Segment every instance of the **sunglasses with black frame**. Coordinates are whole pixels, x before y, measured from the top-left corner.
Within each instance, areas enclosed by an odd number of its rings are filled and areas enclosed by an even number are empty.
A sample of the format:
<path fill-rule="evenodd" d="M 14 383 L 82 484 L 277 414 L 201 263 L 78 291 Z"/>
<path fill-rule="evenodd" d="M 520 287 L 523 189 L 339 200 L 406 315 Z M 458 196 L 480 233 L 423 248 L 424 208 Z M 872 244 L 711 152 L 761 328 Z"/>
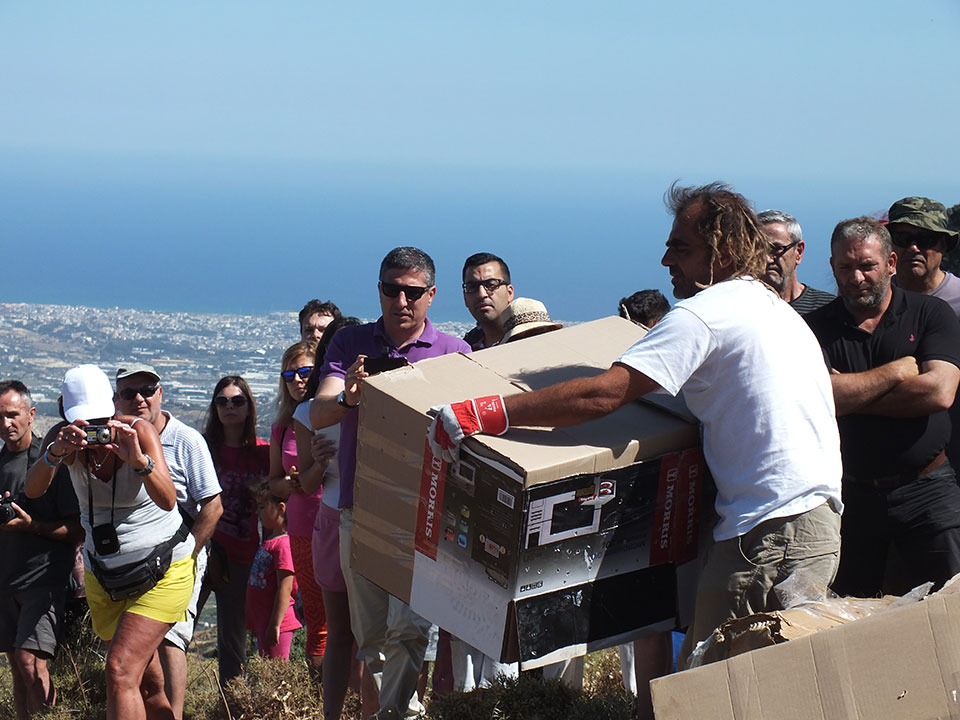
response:
<path fill-rule="evenodd" d="M 914 246 L 921 250 L 929 250 L 937 248 L 941 240 L 939 233 L 919 231 L 906 231 L 889 228 L 892 242 L 896 247 L 907 248 Z"/>
<path fill-rule="evenodd" d="M 220 395 L 214 398 L 214 402 L 217 407 L 226 408 L 228 405 L 236 408 L 243 407 L 247 402 L 246 395 L 240 394 L 228 398 L 224 395 Z"/>
<path fill-rule="evenodd" d="M 281 371 L 280 374 L 281 378 L 286 382 L 292 382 L 297 375 L 302 379 L 306 380 L 310 375 L 314 367 L 313 365 L 308 365 L 293 369 Z"/>
<path fill-rule="evenodd" d="M 408 301 L 415 302 L 421 298 L 432 286 L 411 286 L 381 281 L 379 284 L 382 293 L 389 298 L 395 298 L 399 296 L 402 291 Z"/>
<path fill-rule="evenodd" d="M 473 294 L 478 292 L 481 286 L 485 289 L 489 295 L 501 287 L 510 284 L 506 281 L 499 278 L 487 278 L 487 279 L 476 281 L 466 281 L 462 283 L 462 287 L 464 294 Z"/>
<path fill-rule="evenodd" d="M 138 395 L 146 399 L 152 397 L 159 388 L 159 384 L 153 384 L 151 385 L 147 385 L 137 388 L 128 387 L 117 391 L 117 395 L 122 399 L 126 401 L 133 401 Z"/>
<path fill-rule="evenodd" d="M 801 241 L 797 240 L 786 245 L 780 245 L 772 243 L 769 245 L 771 257 L 775 260 L 779 259 L 787 252 L 798 245 Z"/>

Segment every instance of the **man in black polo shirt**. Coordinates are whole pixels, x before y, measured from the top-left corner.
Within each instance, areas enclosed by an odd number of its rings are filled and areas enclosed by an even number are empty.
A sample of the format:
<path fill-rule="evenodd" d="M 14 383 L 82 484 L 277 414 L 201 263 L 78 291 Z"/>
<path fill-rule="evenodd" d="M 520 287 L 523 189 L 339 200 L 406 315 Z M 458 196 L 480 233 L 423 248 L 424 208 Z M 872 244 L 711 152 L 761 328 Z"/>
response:
<path fill-rule="evenodd" d="M 36 412 L 28 388 L 19 380 L 2 380 L 0 384 L 0 495 L 8 500 L 0 506 L 0 651 L 5 652 L 13 677 L 14 705 L 17 718 L 30 717 L 54 705 L 56 695 L 48 664 L 56 649 L 77 545 L 83 538 L 78 504 L 66 467 L 61 465 L 56 471 L 49 491 L 39 498 L 29 499 L 22 493 L 28 468 L 36 462 L 57 463 L 44 455 L 41 439 L 31 432 Z"/>
<path fill-rule="evenodd" d="M 839 222 L 831 238 L 831 264 L 838 287 L 838 299 L 804 317 L 822 345 L 832 372 L 844 468 L 840 566 L 833 588 L 842 595 L 874 596 L 882 592 L 899 594 L 930 579 L 940 585 L 960 570 L 960 488 L 943 451 L 951 434 L 947 410 L 953 402 L 960 378 L 960 327 L 949 305 L 938 299 L 907 291 L 890 284 L 897 260 L 888 230 L 875 219 L 864 217 Z"/>

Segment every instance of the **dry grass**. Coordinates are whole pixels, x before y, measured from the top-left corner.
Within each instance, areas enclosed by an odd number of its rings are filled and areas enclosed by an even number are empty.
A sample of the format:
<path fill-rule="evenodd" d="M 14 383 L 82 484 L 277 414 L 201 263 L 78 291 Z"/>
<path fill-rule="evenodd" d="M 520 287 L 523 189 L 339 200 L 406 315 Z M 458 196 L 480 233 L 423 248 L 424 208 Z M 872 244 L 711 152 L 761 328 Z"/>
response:
<path fill-rule="evenodd" d="M 589 655 L 585 667 L 584 691 L 576 691 L 523 674 L 519 679 L 504 681 L 493 687 L 466 693 L 455 693 L 428 703 L 428 717 L 435 720 L 553 720 L 560 717 L 575 720 L 627 720 L 636 716 L 635 700 L 622 691 L 618 657 L 615 649 Z M 319 720 L 322 716 L 322 695 L 305 662 L 250 659 L 245 675 L 230 682 L 225 688 L 219 687 L 215 654 L 215 632 L 200 632 L 189 658 L 185 717 L 189 720 Z M 104 647 L 91 631 L 87 614 L 71 624 L 71 630 L 51 666 L 59 697 L 58 707 L 43 717 L 47 720 L 103 720 L 105 716 L 105 685 L 103 673 Z M 15 720 L 10 671 L 5 667 L 0 668 L 0 720 Z M 343 720 L 362 720 L 359 699 L 351 695 L 344 709 Z"/>

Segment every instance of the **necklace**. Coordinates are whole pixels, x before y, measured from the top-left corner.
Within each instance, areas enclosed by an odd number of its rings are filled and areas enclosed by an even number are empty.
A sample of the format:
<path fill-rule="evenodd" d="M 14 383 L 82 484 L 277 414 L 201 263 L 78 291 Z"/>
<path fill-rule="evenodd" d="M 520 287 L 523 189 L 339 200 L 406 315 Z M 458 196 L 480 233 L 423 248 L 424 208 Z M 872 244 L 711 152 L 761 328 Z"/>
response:
<path fill-rule="evenodd" d="M 91 464 L 93 472 L 98 472 L 103 466 L 111 455 L 109 451 L 107 453 L 101 461 L 98 464 L 92 451 L 88 451 L 87 455 L 89 466 Z"/>

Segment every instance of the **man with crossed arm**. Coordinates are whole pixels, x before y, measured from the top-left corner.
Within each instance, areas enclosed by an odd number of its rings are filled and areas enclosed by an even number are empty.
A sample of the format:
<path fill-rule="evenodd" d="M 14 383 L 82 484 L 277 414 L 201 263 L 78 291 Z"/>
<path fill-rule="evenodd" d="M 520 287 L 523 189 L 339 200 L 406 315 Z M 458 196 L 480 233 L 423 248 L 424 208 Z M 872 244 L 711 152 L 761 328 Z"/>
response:
<path fill-rule="evenodd" d="M 890 282 L 898 262 L 888 229 L 872 218 L 862 217 L 840 222 L 832 233 L 830 262 L 838 285 L 838 299 L 806 316 L 830 364 L 843 452 L 843 499 L 846 510 L 843 518 L 841 563 L 833 589 L 842 595 L 870 597 L 883 593 L 901 594 L 930 579 L 940 585 L 960 570 L 960 489 L 944 450 L 950 436 L 949 410 L 960 380 L 960 325 L 950 307 L 938 298 L 907 291 Z"/>

